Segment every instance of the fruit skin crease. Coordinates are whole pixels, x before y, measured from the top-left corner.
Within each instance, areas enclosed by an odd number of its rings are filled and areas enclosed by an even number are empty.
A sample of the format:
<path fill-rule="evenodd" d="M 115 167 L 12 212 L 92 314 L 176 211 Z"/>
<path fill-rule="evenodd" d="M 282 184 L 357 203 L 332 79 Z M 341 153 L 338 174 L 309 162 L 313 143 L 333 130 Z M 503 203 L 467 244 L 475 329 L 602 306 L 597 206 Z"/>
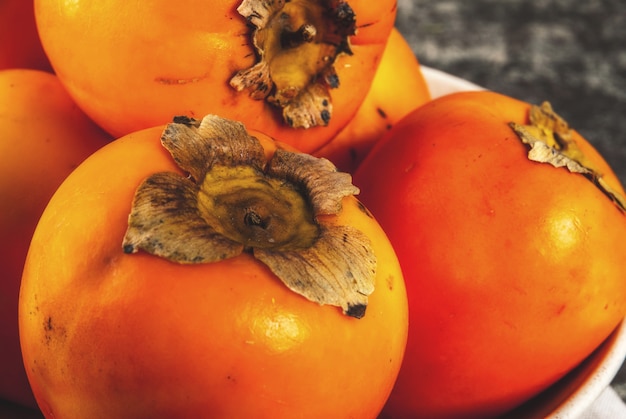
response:
<path fill-rule="evenodd" d="M 368 298 L 373 291 L 376 268 L 376 258 L 368 238 L 357 229 L 349 226 L 338 226 L 318 221 L 320 215 L 336 215 L 342 210 L 342 198 L 356 194 L 360 191 L 353 185 L 349 174 L 340 172 L 328 160 L 301 153 L 278 149 L 266 162 L 263 145 L 248 133 L 242 123 L 207 114 L 201 121 L 187 118 L 177 118 L 165 128 L 160 141 L 189 177 L 167 172 L 153 174 L 140 185 L 136 192 L 126 234 L 122 246 L 125 253 L 134 253 L 141 249 L 169 260 L 181 263 L 211 263 L 240 255 L 245 249 L 270 268 L 291 290 L 315 302 L 340 306 L 347 315 L 359 318 L 364 317 Z"/>

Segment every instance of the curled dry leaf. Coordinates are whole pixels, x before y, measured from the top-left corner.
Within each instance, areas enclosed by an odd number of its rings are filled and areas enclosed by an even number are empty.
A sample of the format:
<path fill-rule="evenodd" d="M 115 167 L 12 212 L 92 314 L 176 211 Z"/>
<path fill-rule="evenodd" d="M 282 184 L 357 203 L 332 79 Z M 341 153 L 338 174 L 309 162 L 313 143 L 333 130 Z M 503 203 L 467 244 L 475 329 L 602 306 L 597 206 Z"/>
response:
<path fill-rule="evenodd" d="M 336 215 L 341 211 L 343 198 L 360 192 L 351 182 L 351 175 L 340 172 L 327 160 L 279 149 L 267 161 L 261 143 L 249 134 L 241 123 L 210 115 L 200 120 L 179 117 L 165 128 L 161 141 L 174 160 L 190 177 L 168 172 L 152 174 L 137 188 L 122 247 L 127 254 L 142 250 L 178 263 L 210 263 L 236 256 L 247 250 L 269 267 L 290 289 L 314 302 L 339 306 L 348 315 L 359 318 L 364 315 L 369 295 L 373 292 L 376 269 L 376 259 L 367 236 L 354 227 L 336 224 L 318 216 Z"/>
<path fill-rule="evenodd" d="M 314 246 L 298 251 L 273 252 L 265 249 L 256 249 L 254 253 L 256 258 L 262 261 L 278 276 L 296 279 L 284 282 L 291 290 L 313 301 L 321 302 L 318 296 L 325 296 L 324 303 L 342 307 L 345 313 L 351 316 L 359 318 L 364 315 L 367 304 L 367 296 L 374 291 L 374 283 L 367 279 L 375 276 L 376 260 L 369 247 L 362 244 L 369 242 L 367 237 L 358 230 L 347 226 L 336 226 L 326 234 L 322 234 Z M 328 257 L 338 250 L 339 248 L 348 257 Z"/>
<path fill-rule="evenodd" d="M 626 212 L 626 198 L 618 191 L 613 188 L 604 180 L 603 175 L 591 160 L 581 151 L 573 137 L 568 123 L 553 111 L 552 107 L 547 101 L 540 106 L 532 105 L 529 111 L 529 124 L 525 125 L 511 122 L 510 125 L 522 142 L 530 146 L 528 158 L 533 161 L 550 164 L 556 167 L 566 167 L 569 171 L 584 175 L 598 187 L 605 195 L 611 199 L 622 212 Z"/>
<path fill-rule="evenodd" d="M 313 211 L 317 214 L 337 214 L 341 209 L 341 200 L 344 196 L 357 195 L 360 191 L 352 182 L 351 175 L 344 172 L 338 172 L 333 164 L 325 158 L 317 158 L 307 154 L 287 152 L 283 150 L 278 150 L 270 162 L 271 172 L 294 183 L 300 183 L 305 189 L 313 206 Z M 333 188 L 328 188 L 328 184 L 332 184 Z"/>
<path fill-rule="evenodd" d="M 334 65 L 336 59 L 341 53 L 351 54 L 348 37 L 356 33 L 355 14 L 347 2 L 342 0 L 324 0 L 320 1 L 306 0 L 243 0 L 237 10 L 253 28 L 252 39 L 259 61 L 251 67 L 238 72 L 229 82 L 237 91 L 248 90 L 253 99 L 266 100 L 282 109 L 284 121 L 290 126 L 297 128 L 307 128 L 327 125 L 332 115 L 332 105 L 330 89 L 340 86 Z"/>

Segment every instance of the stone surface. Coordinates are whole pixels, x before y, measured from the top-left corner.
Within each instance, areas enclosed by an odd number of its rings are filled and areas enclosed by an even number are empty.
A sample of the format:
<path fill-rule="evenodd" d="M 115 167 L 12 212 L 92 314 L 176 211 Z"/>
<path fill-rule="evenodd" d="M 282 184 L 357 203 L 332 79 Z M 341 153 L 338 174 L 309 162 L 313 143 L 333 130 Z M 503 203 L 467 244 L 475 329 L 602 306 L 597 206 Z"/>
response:
<path fill-rule="evenodd" d="M 397 26 L 410 42 L 419 60 L 424 64 L 456 75 L 493 90 L 533 103 L 548 99 L 558 113 L 599 149 L 620 177 L 622 183 L 626 185 L 626 28 L 626 2 L 619 0 L 580 1 L 576 0 L 440 0 L 436 1 L 416 0 L 399 0 Z"/>
<path fill-rule="evenodd" d="M 398 0 L 397 27 L 408 40 L 421 63 L 469 80 L 489 89 L 533 103 L 549 100 L 556 112 L 563 117 L 601 152 L 626 186 L 626 0 L 436 0 Z M 612 384 L 622 399 L 626 399 L 626 367 L 622 367 Z"/>

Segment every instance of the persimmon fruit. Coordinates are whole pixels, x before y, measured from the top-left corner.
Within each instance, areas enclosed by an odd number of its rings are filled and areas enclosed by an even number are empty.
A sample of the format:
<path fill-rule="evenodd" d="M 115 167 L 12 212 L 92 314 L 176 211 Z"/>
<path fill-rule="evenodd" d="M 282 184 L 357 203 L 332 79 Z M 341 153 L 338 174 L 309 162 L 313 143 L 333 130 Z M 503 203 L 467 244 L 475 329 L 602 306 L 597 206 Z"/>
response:
<path fill-rule="evenodd" d="M 52 194 L 70 172 L 87 157 L 109 141 L 110 137 L 89 119 L 73 102 L 54 74 L 38 70 L 20 69 L 0 70 L 0 189 L 0 231 L 2 238 L 0 245 L 0 264 L 2 268 L 0 288 L 0 398 L 28 406 L 35 407 L 35 402 L 24 370 L 19 344 L 17 318 L 18 295 L 22 271 L 30 240 L 39 218 Z"/>
<path fill-rule="evenodd" d="M 264 134 L 252 130 L 235 154 L 221 154 L 225 143 L 239 128 L 209 126 L 209 115 L 200 122 L 192 118 L 132 133 L 107 145 L 85 161 L 63 183 L 49 203 L 34 233 L 23 276 L 19 310 L 21 341 L 26 369 L 37 401 L 46 417 L 81 418 L 176 417 L 344 417 L 375 418 L 389 395 L 399 369 L 406 342 L 408 313 L 402 274 L 394 252 L 382 229 L 354 196 L 349 174 L 336 172 L 329 162 L 288 150 Z M 210 131 L 212 140 L 187 152 L 178 131 L 194 135 Z M 340 276 L 334 284 L 320 280 L 321 287 L 301 286 L 317 274 L 326 279 L 331 271 Z M 330 193 L 317 182 L 332 178 L 342 185 L 340 194 Z M 339 288 L 358 303 L 323 298 Z M 311 180 L 302 178 L 300 172 L 311 158 L 317 161 Z M 352 293 L 353 286 L 368 277 L 373 289 Z M 346 253 L 366 251 L 366 259 L 344 259 Z M 289 266 L 297 266 L 296 275 L 281 276 Z M 294 171 L 287 167 L 291 158 L 298 162 Z M 291 199 L 306 190 L 308 198 Z M 267 166 L 256 165 L 266 158 Z"/>
<path fill-rule="evenodd" d="M 355 173 L 354 183 L 362 189 L 361 198 L 381 224 L 395 248 L 402 267 L 409 298 L 410 324 L 407 349 L 399 377 L 382 416 L 392 418 L 485 418 L 500 415 L 541 392 L 579 364 L 616 328 L 626 315 L 626 247 L 622 246 L 626 231 L 624 189 L 601 155 L 546 104 L 534 106 L 501 94 L 481 91 L 451 94 L 434 100 L 406 116 L 379 142 Z"/>
<path fill-rule="evenodd" d="M 167 123 L 176 115 L 198 117 L 212 113 L 243 122 L 307 153 L 324 144 L 349 121 L 366 95 L 395 19 L 396 1 L 371 2 L 360 0 L 318 1 L 306 0 L 266 2 L 258 0 L 223 0 L 208 2 L 197 0 L 175 2 L 160 0 L 151 3 L 110 0 L 105 2 L 50 0 L 35 0 L 35 14 L 42 43 L 55 71 L 79 106 L 108 132 L 117 137 L 141 129 Z"/>

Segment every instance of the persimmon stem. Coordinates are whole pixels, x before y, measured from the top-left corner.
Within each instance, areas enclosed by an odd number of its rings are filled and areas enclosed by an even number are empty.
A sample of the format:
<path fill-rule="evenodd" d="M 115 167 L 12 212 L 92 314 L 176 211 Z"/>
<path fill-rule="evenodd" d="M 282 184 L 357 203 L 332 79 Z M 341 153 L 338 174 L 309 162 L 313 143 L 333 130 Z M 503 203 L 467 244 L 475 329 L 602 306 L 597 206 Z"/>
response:
<path fill-rule="evenodd" d="M 310 24 L 304 24 L 297 30 L 292 32 L 287 30 L 281 33 L 281 44 L 283 48 L 295 48 L 305 43 L 309 43 L 313 41 L 316 34 L 317 34 L 317 30 L 314 25 Z"/>

